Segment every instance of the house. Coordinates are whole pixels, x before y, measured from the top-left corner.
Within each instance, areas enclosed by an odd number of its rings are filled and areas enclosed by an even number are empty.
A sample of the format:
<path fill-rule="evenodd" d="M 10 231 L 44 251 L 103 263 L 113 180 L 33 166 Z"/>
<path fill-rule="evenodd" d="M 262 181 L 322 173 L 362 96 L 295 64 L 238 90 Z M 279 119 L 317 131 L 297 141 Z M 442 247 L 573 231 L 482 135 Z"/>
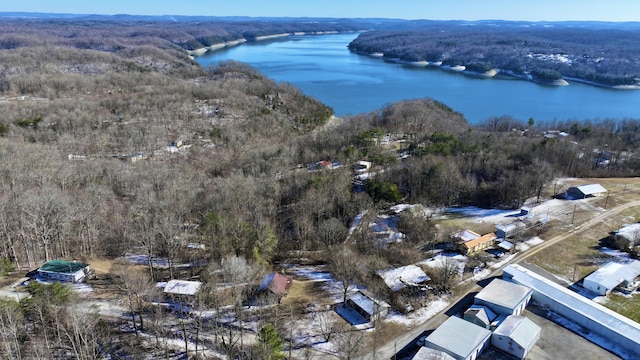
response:
<path fill-rule="evenodd" d="M 628 291 L 633 291 L 637 288 L 638 284 L 636 280 L 640 274 L 640 261 L 635 260 L 631 262 L 624 264 L 613 262 L 609 262 L 583 279 L 583 287 L 599 295 L 606 295 L 615 288 L 619 288 Z"/>
<path fill-rule="evenodd" d="M 379 319 L 388 315 L 390 309 L 390 305 L 383 301 L 375 299 L 371 293 L 361 290 L 356 293 L 351 295 L 347 299 L 347 305 L 356 311 L 364 317 L 370 322 L 377 318 Z"/>
<path fill-rule="evenodd" d="M 194 296 L 199 290 L 202 285 L 202 283 L 198 281 L 193 281 L 179 280 L 174 279 L 172 280 L 168 281 L 164 289 L 164 294 L 168 296 L 182 297 L 185 298 Z"/>
<path fill-rule="evenodd" d="M 525 286 L 520 285 L 500 279 L 495 279 L 483 289 L 474 297 L 474 305 L 480 305 L 485 306 L 500 315 L 518 315 L 522 313 L 532 296 L 532 289 Z"/>
<path fill-rule="evenodd" d="M 471 254 L 488 248 L 493 246 L 495 241 L 496 237 L 495 233 L 488 233 L 477 238 L 469 241 L 464 242 L 459 248 L 465 254 Z"/>
<path fill-rule="evenodd" d="M 619 242 L 624 244 L 628 243 L 628 249 L 632 248 L 636 246 L 640 245 L 640 223 L 633 224 L 627 225 L 620 229 L 613 232 L 613 237 L 616 242 Z"/>
<path fill-rule="evenodd" d="M 485 306 L 477 305 L 473 305 L 464 312 L 463 319 L 470 322 L 487 329 L 491 329 L 491 325 L 498 316 L 492 310 Z"/>
<path fill-rule="evenodd" d="M 451 316 L 441 325 L 432 332 L 425 340 L 425 346 L 434 349 L 442 351 L 446 353 L 457 360 L 475 360 L 480 353 L 489 345 L 491 336 L 491 331 L 467 321 L 454 316 Z"/>
<path fill-rule="evenodd" d="M 468 241 L 470 241 L 478 238 L 482 236 L 481 235 L 471 230 L 461 230 L 452 234 L 451 233 L 451 237 L 456 243 L 456 244 L 460 245 Z"/>
<path fill-rule="evenodd" d="M 524 267 L 516 264 L 510 264 L 503 269 L 503 279 L 528 287 L 533 289 L 533 299 L 538 305 L 551 311 L 583 327 L 593 334 L 606 340 L 607 349 L 624 358 L 630 358 L 628 354 L 640 354 L 640 324 L 607 308 Z"/>
<path fill-rule="evenodd" d="M 91 271 L 89 264 L 74 261 L 56 260 L 52 260 L 42 265 L 37 271 L 37 276 L 44 281 L 54 281 L 76 283 L 82 282 Z"/>
<path fill-rule="evenodd" d="M 522 316 L 510 316 L 506 317 L 494 331 L 491 337 L 491 345 L 503 351 L 520 359 L 524 359 L 540 337 L 541 328 L 530 320 Z"/>
<path fill-rule="evenodd" d="M 589 184 L 587 185 L 582 185 L 570 187 L 565 193 L 565 198 L 570 199 L 583 199 L 591 197 L 597 197 L 604 196 L 607 192 L 607 190 L 599 184 Z"/>
<path fill-rule="evenodd" d="M 408 265 L 402 267 L 378 271 L 377 274 L 381 277 L 392 292 L 397 292 L 409 287 L 424 287 L 430 278 L 421 268 L 415 265 Z"/>
<path fill-rule="evenodd" d="M 270 298 L 278 302 L 287 295 L 288 291 L 291 286 L 293 278 L 292 276 L 288 276 L 277 272 L 272 272 L 274 273 L 269 274 L 264 277 L 256 291 L 256 295 L 258 296 Z"/>
<path fill-rule="evenodd" d="M 452 356 L 443 351 L 422 346 L 421 346 L 416 354 L 411 358 L 414 360 L 456 360 Z"/>

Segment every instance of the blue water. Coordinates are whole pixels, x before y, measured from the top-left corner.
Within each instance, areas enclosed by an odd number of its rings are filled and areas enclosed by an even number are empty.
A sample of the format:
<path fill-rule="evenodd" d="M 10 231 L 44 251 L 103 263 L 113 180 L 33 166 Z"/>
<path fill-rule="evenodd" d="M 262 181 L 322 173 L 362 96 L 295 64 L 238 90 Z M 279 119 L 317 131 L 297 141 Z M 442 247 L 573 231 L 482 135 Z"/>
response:
<path fill-rule="evenodd" d="M 605 119 L 640 118 L 640 90 L 613 90 L 572 82 L 570 86 L 556 87 L 540 85 L 522 80 L 500 79 L 480 79 L 440 70 L 436 68 L 424 68 L 390 62 L 377 58 L 351 53 L 346 47 L 358 34 L 352 34 L 291 36 L 285 40 L 250 43 L 211 52 L 195 59 L 204 67 L 225 60 L 235 60 L 249 64 L 276 81 L 291 83 L 307 94 L 332 107 L 338 116 L 375 111 L 399 100 L 429 97 L 441 101 L 464 115 L 469 122 L 478 123 L 492 116 L 509 115 L 522 120 L 533 118 L 537 121 L 577 119 Z"/>

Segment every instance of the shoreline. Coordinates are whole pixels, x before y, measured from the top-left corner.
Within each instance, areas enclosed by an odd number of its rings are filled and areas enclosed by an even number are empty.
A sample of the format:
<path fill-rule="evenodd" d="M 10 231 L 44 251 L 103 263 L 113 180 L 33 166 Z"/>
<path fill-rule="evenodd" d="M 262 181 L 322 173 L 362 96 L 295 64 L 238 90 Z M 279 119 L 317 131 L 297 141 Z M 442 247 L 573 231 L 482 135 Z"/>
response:
<path fill-rule="evenodd" d="M 328 35 L 344 33 L 359 32 L 362 31 L 344 31 L 344 32 L 330 30 L 330 31 L 299 32 L 283 33 L 259 36 L 252 38 L 241 38 L 221 43 L 214 44 L 200 48 L 186 51 L 188 55 L 192 60 L 196 57 L 203 56 L 208 52 L 239 45 L 248 42 L 256 42 L 294 36 L 317 35 Z"/>
<path fill-rule="evenodd" d="M 408 61 L 397 58 L 386 58 L 383 53 L 379 52 L 369 53 L 350 49 L 350 51 L 356 54 L 381 59 L 385 61 L 422 68 L 435 67 L 447 72 L 454 73 L 459 73 L 464 75 L 483 79 L 500 78 L 512 78 L 518 80 L 523 80 L 545 86 L 566 86 L 571 85 L 569 81 L 573 81 L 598 87 L 619 90 L 640 90 L 640 84 L 634 85 L 607 85 L 572 77 L 567 77 L 549 82 L 534 79 L 530 76 L 516 74 L 509 70 L 495 68 L 483 73 L 466 70 L 465 65 L 442 65 L 442 61 L 430 62 L 432 61 Z"/>

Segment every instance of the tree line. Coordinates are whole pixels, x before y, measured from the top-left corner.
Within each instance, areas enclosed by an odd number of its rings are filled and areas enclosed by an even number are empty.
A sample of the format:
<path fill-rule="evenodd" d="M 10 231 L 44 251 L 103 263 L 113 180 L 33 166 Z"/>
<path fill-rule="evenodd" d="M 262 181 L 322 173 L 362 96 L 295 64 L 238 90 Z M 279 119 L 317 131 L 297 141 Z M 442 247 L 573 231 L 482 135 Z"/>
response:
<path fill-rule="evenodd" d="M 485 23 L 458 23 L 435 22 L 415 27 L 410 30 L 380 30 L 363 33 L 349 45 L 350 50 L 369 54 L 377 52 L 383 53 L 388 58 L 396 58 L 406 61 L 441 61 L 445 64 L 454 65 L 464 65 L 475 71 L 493 68 L 508 70 L 519 75 L 534 71 L 546 74 L 553 72 L 564 76 L 582 79 L 605 85 L 635 85 L 640 74 L 640 66 L 635 60 L 640 53 L 640 47 L 636 46 L 640 37 L 640 33 L 636 27 L 604 28 L 591 26 L 577 27 L 555 23 L 547 27 L 536 24 Z"/>

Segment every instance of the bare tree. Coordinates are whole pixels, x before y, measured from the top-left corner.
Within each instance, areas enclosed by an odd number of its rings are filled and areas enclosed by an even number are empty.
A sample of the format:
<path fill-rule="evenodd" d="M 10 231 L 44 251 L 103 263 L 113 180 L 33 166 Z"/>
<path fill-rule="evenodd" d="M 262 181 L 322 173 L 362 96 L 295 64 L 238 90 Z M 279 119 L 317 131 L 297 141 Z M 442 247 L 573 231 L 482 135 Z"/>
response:
<path fill-rule="evenodd" d="M 357 257 L 350 249 L 345 246 L 332 249 L 330 256 L 330 265 L 332 274 L 337 280 L 341 282 L 343 293 L 343 303 L 346 303 L 349 286 L 356 280 L 358 274 L 357 263 Z"/>

